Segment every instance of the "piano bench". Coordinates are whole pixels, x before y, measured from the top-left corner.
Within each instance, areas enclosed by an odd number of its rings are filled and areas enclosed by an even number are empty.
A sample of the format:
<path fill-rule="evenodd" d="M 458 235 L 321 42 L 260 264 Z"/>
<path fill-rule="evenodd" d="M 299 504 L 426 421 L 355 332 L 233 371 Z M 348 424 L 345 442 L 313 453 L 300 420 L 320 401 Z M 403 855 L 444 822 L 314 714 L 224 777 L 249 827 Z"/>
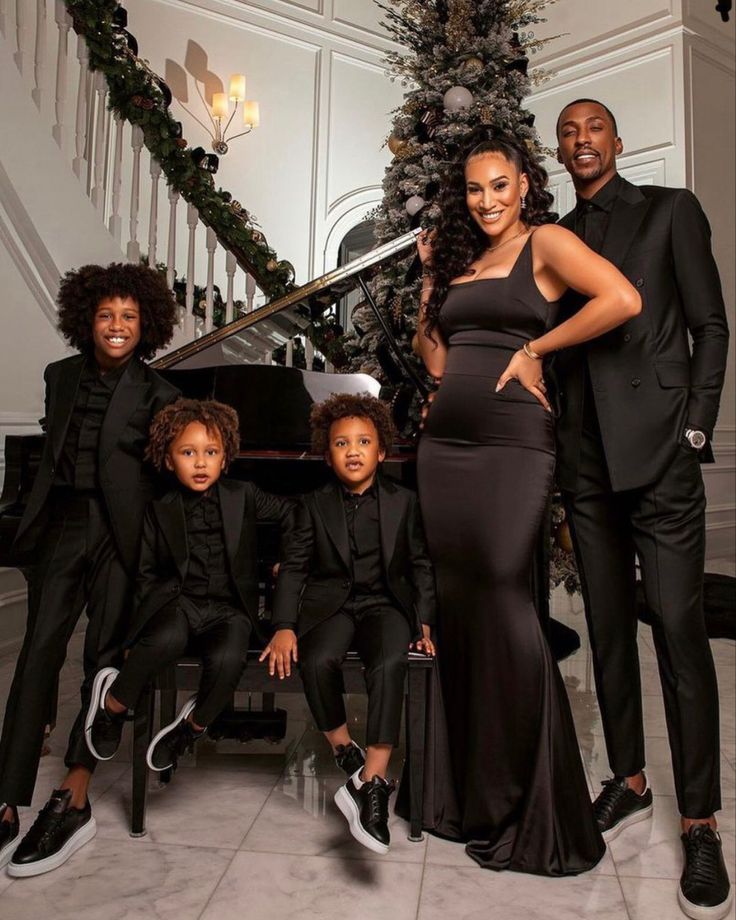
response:
<path fill-rule="evenodd" d="M 175 718 L 177 690 L 197 691 L 199 685 L 200 665 L 197 658 L 183 658 L 160 674 L 156 682 L 144 690 L 134 715 L 134 738 L 133 742 L 131 836 L 137 837 L 146 835 L 145 823 L 148 774 L 146 752 L 153 735 L 155 692 L 160 694 L 160 719 L 163 726 Z M 407 770 L 404 774 L 409 782 L 410 824 L 409 840 L 415 842 L 423 840 L 422 831 L 426 709 L 429 690 L 429 680 L 433 664 L 432 659 L 421 653 L 410 652 L 405 692 L 405 718 Z M 269 675 L 266 662 L 258 663 L 259 651 L 249 651 L 247 665 L 237 687 L 238 691 L 264 693 L 264 707 L 272 709 L 275 693 L 303 693 L 301 678 L 296 671 L 283 680 Z M 346 693 L 365 693 L 362 665 L 356 653 L 350 651 L 343 664 L 343 676 Z"/>

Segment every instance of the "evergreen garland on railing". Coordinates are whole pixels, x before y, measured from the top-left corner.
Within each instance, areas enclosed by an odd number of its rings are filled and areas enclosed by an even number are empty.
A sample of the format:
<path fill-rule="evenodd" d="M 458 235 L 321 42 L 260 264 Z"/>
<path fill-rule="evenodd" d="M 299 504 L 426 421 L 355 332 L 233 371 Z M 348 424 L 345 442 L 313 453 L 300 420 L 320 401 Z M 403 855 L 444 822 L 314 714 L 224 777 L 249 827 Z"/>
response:
<path fill-rule="evenodd" d="M 182 136 L 182 125 L 167 111 L 172 99 L 170 89 L 138 56 L 136 39 L 125 30 L 126 14 L 117 0 L 65 0 L 75 31 L 84 37 L 89 51 L 89 68 L 104 73 L 107 81 L 110 107 L 123 119 L 139 126 L 143 132 L 145 146 L 160 164 L 169 184 L 188 202 L 196 207 L 202 221 L 214 230 L 218 238 L 236 257 L 240 265 L 249 272 L 269 300 L 282 296 L 294 287 L 294 269 L 290 262 L 278 259 L 276 252 L 270 248 L 262 231 L 256 227 L 252 216 L 226 191 L 215 189 L 212 173 L 207 169 L 214 161 L 200 148 L 192 150 Z"/>

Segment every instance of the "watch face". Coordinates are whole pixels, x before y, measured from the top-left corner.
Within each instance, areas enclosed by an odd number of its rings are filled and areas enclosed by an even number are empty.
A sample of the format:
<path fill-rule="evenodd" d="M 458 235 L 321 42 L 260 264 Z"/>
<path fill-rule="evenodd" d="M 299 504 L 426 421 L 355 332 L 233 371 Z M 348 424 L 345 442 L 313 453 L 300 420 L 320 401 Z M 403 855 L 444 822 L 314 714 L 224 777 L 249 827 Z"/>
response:
<path fill-rule="evenodd" d="M 706 439 L 704 432 L 697 431 L 691 431 L 688 435 L 688 439 L 692 447 L 698 450 L 702 449 L 705 445 Z"/>

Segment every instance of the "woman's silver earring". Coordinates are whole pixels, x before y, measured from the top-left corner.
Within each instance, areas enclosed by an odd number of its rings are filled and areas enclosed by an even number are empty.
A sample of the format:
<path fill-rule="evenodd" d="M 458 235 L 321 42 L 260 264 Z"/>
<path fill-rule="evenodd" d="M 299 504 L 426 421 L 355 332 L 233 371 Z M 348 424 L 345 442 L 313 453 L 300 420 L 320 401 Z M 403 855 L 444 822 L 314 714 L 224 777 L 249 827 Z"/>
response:
<path fill-rule="evenodd" d="M 525 196 L 521 196 L 521 211 L 525 210 L 527 206 Z"/>

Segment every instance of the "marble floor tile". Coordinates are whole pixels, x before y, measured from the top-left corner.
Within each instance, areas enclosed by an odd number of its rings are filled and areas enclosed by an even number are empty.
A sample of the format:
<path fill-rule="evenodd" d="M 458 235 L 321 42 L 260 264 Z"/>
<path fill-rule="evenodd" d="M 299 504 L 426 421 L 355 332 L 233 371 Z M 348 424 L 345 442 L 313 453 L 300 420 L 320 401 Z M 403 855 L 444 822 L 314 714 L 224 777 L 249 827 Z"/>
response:
<path fill-rule="evenodd" d="M 2 893 L 1 916 L 5 920 L 130 920 L 197 920 L 232 858 L 233 853 L 223 850 L 154 845 L 140 840 L 135 848 L 121 847 L 118 842 L 101 838 L 99 835 L 57 870 L 35 878 L 14 880 Z"/>
<path fill-rule="evenodd" d="M 345 820 L 334 803 L 334 794 L 345 781 L 345 776 L 317 776 L 288 775 L 276 785 L 242 843 L 241 849 L 250 851 L 327 856 L 345 858 L 423 863 L 427 839 L 417 843 L 408 841 L 408 824 L 392 813 L 390 818 L 391 848 L 386 856 L 371 853 L 352 838 Z"/>
<path fill-rule="evenodd" d="M 164 844 L 179 844 L 235 850 L 241 843 L 252 823 L 266 801 L 277 778 L 271 775 L 251 773 L 241 765 L 233 767 L 226 764 L 216 769 L 181 765 L 168 786 L 149 786 L 146 817 L 147 841 Z M 124 841 L 127 849 L 137 846 L 140 841 L 129 838 L 131 795 L 130 775 L 126 774 L 111 786 L 94 805 L 99 835 Z"/>
<path fill-rule="evenodd" d="M 664 920 L 671 917 L 680 920 L 686 916 L 681 911 L 677 901 L 678 881 L 670 879 L 652 879 L 620 878 L 626 904 L 631 920 Z M 726 920 L 734 920 L 736 916 L 736 902 L 726 916 Z"/>
<path fill-rule="evenodd" d="M 243 920 L 247 904 L 247 916 L 264 920 L 387 920 L 416 920 L 423 866 L 409 863 L 268 854 L 242 851 L 236 855 L 217 888 L 200 920 Z"/>
<path fill-rule="evenodd" d="M 679 879 L 682 869 L 682 845 L 680 839 L 680 820 L 675 797 L 658 796 L 654 804 L 654 813 L 651 819 L 639 823 L 627 829 L 616 839 L 609 844 L 619 877 L 656 878 Z M 733 867 L 736 862 L 736 846 L 734 810 L 734 803 L 730 802 L 718 815 L 719 829 L 723 843 L 724 858 L 727 866 Z"/>
<path fill-rule="evenodd" d="M 417 920 L 533 920 L 569 920 L 574 917 L 594 917 L 598 920 L 628 920 L 625 903 L 618 879 L 610 876 L 589 874 L 568 878 L 545 878 L 509 872 L 497 873 L 476 868 L 466 869 L 427 864 L 425 871 Z"/>

